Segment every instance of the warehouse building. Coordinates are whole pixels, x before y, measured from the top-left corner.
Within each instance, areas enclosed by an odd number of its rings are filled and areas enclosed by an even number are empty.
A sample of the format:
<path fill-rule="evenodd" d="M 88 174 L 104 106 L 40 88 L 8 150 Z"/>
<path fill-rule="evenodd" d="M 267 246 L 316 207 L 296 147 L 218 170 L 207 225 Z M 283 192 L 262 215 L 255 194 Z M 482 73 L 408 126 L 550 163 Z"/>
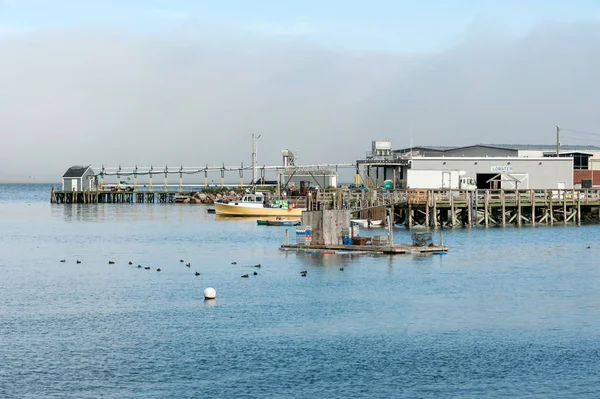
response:
<path fill-rule="evenodd" d="M 363 166 L 362 174 L 367 187 L 387 186 L 395 189 L 410 188 L 435 189 L 439 188 L 482 189 L 565 189 L 578 188 L 585 176 L 581 171 L 588 171 L 594 164 L 595 157 L 600 158 L 600 147 L 588 146 L 563 146 L 557 158 L 555 146 L 552 152 L 552 146 L 516 145 L 477 145 L 465 147 L 413 147 L 409 149 L 392 150 L 390 141 L 372 142 L 372 150 L 365 159 L 357 161 L 357 166 Z M 593 185 L 591 177 L 587 185 Z"/>

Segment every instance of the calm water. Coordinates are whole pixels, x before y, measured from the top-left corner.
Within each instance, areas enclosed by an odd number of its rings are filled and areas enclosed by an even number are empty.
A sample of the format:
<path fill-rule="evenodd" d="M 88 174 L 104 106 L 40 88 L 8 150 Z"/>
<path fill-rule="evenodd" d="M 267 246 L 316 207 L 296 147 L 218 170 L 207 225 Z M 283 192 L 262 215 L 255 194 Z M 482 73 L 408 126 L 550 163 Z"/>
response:
<path fill-rule="evenodd" d="M 183 398 L 194 397 L 251 398 L 278 397 L 326 398 L 555 397 L 599 397 L 600 386 L 600 226 L 444 230 L 444 242 L 452 248 L 447 256 L 309 256 L 278 251 L 286 228 L 259 226 L 253 221 L 216 220 L 198 205 L 49 205 L 49 186 L 0 186 L 0 398 Z M 201 291 L 210 286 L 217 288 L 217 300 L 204 302 Z M 409 242 L 409 233 L 399 228 L 395 233 L 396 241 Z M 259 275 L 244 279 L 239 276 L 256 271 Z M 137 269 L 137 264 L 152 266 L 151 270 Z M 308 270 L 308 277 L 300 277 L 301 270 Z"/>

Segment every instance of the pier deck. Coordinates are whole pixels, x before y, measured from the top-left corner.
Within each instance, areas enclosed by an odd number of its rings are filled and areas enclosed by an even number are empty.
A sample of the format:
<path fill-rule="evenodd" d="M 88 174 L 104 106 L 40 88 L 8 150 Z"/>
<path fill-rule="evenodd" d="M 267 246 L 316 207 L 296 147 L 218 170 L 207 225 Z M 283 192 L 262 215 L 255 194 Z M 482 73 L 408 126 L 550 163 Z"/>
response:
<path fill-rule="evenodd" d="M 549 190 L 515 190 L 399 190 L 383 192 L 374 190 L 326 192 L 320 192 L 316 197 L 309 200 L 309 210 L 328 209 L 349 209 L 360 218 L 384 219 L 386 208 L 393 208 L 396 223 L 404 224 L 410 228 L 418 226 L 435 228 L 439 227 L 478 226 L 534 225 L 539 224 L 567 224 L 600 223 L 600 190 L 589 189 Z"/>

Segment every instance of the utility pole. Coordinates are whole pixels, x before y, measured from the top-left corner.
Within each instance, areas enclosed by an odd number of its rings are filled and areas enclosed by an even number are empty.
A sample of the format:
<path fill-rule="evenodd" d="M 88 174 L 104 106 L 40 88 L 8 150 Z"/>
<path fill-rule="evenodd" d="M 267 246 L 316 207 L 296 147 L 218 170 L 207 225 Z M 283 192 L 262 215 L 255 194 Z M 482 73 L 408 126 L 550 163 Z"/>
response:
<path fill-rule="evenodd" d="M 557 124 L 556 129 L 556 155 L 557 159 L 559 157 L 560 137 L 560 128 Z"/>
<path fill-rule="evenodd" d="M 256 153 L 255 136 L 256 135 L 252 134 L 252 182 L 251 186 L 254 187 L 255 183 L 256 167 Z"/>
<path fill-rule="evenodd" d="M 256 183 L 256 179 L 257 155 L 257 147 L 256 143 L 257 141 L 261 136 L 262 135 L 258 135 L 256 138 L 254 134 L 252 134 L 252 187 L 254 188 Z"/>

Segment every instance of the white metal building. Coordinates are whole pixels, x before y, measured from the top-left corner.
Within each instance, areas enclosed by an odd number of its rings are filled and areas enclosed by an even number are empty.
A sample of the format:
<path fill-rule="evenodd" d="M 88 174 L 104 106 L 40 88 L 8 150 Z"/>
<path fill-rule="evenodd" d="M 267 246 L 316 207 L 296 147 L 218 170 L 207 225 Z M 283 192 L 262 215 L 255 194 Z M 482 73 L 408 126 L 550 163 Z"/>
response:
<path fill-rule="evenodd" d="M 573 159 L 568 157 L 548 158 L 488 157 L 460 157 L 417 157 L 410 159 L 408 173 L 412 170 L 421 171 L 454 172 L 461 176 L 473 178 L 479 189 L 495 188 L 512 189 L 516 187 L 520 189 L 573 189 Z M 436 187 L 424 187 L 433 183 L 423 178 L 421 183 L 415 182 L 411 188 L 438 188 Z"/>

